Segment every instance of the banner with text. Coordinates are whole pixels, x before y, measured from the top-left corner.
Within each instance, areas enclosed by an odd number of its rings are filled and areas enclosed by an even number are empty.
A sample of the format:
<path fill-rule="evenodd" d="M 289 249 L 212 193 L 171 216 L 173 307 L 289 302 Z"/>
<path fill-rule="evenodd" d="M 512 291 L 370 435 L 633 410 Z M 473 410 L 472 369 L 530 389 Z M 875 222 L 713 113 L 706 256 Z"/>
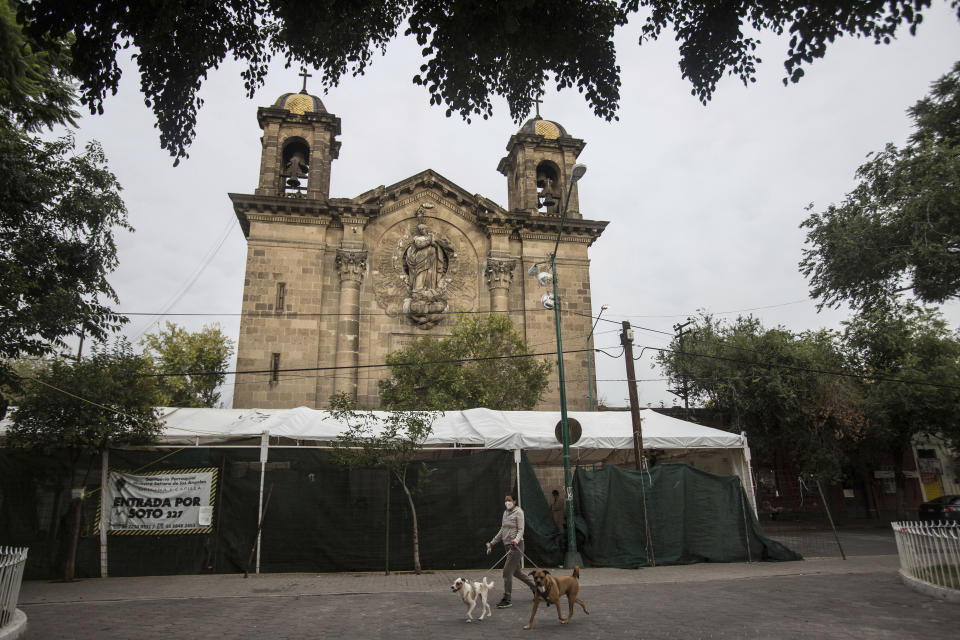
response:
<path fill-rule="evenodd" d="M 173 470 L 138 475 L 114 471 L 110 471 L 105 496 L 108 510 L 107 529 L 110 534 L 145 534 L 174 533 L 187 534 L 211 532 L 211 527 L 218 469 L 205 469 Z"/>

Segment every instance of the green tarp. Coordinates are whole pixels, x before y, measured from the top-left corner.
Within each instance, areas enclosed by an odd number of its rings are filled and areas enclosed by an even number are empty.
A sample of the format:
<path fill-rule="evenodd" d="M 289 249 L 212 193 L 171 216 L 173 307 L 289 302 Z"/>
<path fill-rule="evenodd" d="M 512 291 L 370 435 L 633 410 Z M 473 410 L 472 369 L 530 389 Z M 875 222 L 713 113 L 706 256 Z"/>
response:
<path fill-rule="evenodd" d="M 582 542 L 581 553 L 587 563 L 594 566 L 628 568 L 655 565 L 689 564 L 701 562 L 784 561 L 803 559 L 799 555 L 765 536 L 749 504 L 738 477 L 717 475 L 682 464 L 660 464 L 646 472 L 630 471 L 610 465 L 596 471 L 577 470 L 574 481 L 576 527 Z M 648 539 L 644 518 L 645 501 L 650 534 Z"/>
<path fill-rule="evenodd" d="M 650 564 L 641 503 L 646 498 L 656 564 L 800 559 L 798 555 L 764 537 L 746 502 L 738 479 L 671 464 L 658 466 L 644 475 L 610 466 L 598 471 L 577 470 L 574 482 L 579 547 L 588 566 L 635 567 Z M 386 474 L 378 470 L 347 470 L 332 463 L 327 452 L 315 449 L 271 448 L 264 486 L 270 497 L 263 522 L 261 572 L 300 572 L 384 570 L 385 532 L 389 510 L 390 569 L 412 569 L 411 522 L 407 499 L 398 485 L 392 482 L 388 505 Z M 245 570 L 256 538 L 260 466 L 258 449 L 188 448 L 181 450 L 111 450 L 110 468 L 132 472 L 211 468 L 220 470 L 211 534 L 109 535 L 109 574 L 116 576 L 238 572 Z M 464 452 L 460 455 L 427 463 L 433 470 L 416 499 L 422 566 L 426 569 L 487 569 L 496 557 L 485 556 L 483 544 L 495 535 L 501 519 L 503 495 L 510 490 L 514 454 L 508 451 Z M 70 531 L 69 494 L 63 481 L 66 464 L 62 456 L 0 449 L 0 544 L 30 547 L 26 579 L 57 578 L 63 567 Z M 528 556 L 539 566 L 561 565 L 566 541 L 557 529 L 535 473 L 524 455 L 520 470 Z M 95 524 L 99 493 L 99 457 L 81 461 L 81 470 L 90 469 L 77 560 L 78 577 L 99 576 L 99 536 Z M 408 479 L 416 483 L 419 465 L 413 466 Z"/>
<path fill-rule="evenodd" d="M 386 472 L 371 469 L 347 470 L 332 463 L 327 452 L 315 449 L 271 448 L 263 490 L 270 495 L 263 522 L 261 561 L 262 572 L 306 572 L 384 570 L 386 515 L 389 508 L 390 568 L 394 570 L 412 570 L 412 529 L 408 502 L 397 482 L 391 483 L 388 508 Z M 240 572 L 246 569 L 256 539 L 260 468 L 258 449 L 190 448 L 174 451 L 110 450 L 110 468 L 132 472 L 208 468 L 220 470 L 211 534 L 169 534 L 109 535 L 109 575 L 121 576 Z M 422 566 L 427 569 L 477 568 L 494 562 L 485 554 L 484 543 L 498 531 L 505 493 L 509 492 L 514 459 L 511 451 L 487 451 L 427 462 L 433 471 L 415 499 L 420 530 L 419 540 Z M 70 531 L 69 492 L 63 488 L 65 463 L 61 456 L 0 449 L 0 545 L 29 546 L 26 579 L 56 578 L 62 572 Z M 99 536 L 95 523 L 99 494 L 99 457 L 81 465 L 92 469 L 87 484 L 77 562 L 78 577 L 99 576 Z M 407 476 L 415 485 L 421 466 L 414 464 Z"/>

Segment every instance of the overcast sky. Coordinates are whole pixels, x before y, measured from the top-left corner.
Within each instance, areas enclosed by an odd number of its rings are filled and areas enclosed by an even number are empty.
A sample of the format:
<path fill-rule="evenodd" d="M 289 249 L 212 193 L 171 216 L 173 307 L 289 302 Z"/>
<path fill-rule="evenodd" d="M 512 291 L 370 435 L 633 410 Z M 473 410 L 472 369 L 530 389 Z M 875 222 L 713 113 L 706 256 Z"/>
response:
<path fill-rule="evenodd" d="M 960 23 L 944 1 L 931 9 L 917 33 L 885 46 L 848 37 L 832 45 L 798 85 L 782 86 L 785 41 L 764 33 L 758 81 L 747 88 L 734 78 L 723 79 L 712 102 L 702 107 L 679 74 L 677 46 L 669 37 L 637 47 L 638 26 L 622 28 L 616 40 L 623 81 L 619 123 L 599 120 L 577 92 L 548 90 L 540 112 L 588 143 L 579 159 L 590 168 L 580 184 L 580 208 L 586 218 L 610 221 L 605 233 L 591 248 L 594 315 L 609 304 L 596 330 L 596 346 L 619 355 L 619 322 L 627 318 L 635 327 L 635 355 L 645 346 L 667 346 L 673 325 L 702 310 L 726 317 L 752 313 L 768 327 L 781 325 L 794 331 L 839 326 L 846 312 L 817 312 L 798 267 L 805 235 L 798 227 L 810 202 L 818 212 L 841 199 L 854 187 L 854 173 L 869 151 L 904 141 L 911 130 L 905 112 L 960 56 Z M 177 168 L 160 148 L 152 114 L 144 105 L 135 66 L 127 60 L 118 95 L 105 102 L 105 114 L 82 119 L 77 140 L 99 139 L 121 184 L 135 234 L 119 234 L 120 266 L 111 278 L 124 312 L 210 315 L 168 317 L 194 330 L 216 321 L 234 341 L 238 334 L 246 245 L 226 193 L 252 193 L 257 183 L 260 155 L 256 107 L 271 104 L 280 94 L 301 89 L 297 71 L 276 64 L 254 100 L 245 98 L 239 65 L 229 63 L 208 75 L 191 156 Z M 325 94 L 317 82 L 307 85 L 342 122 L 342 152 L 332 167 L 331 197 L 351 197 L 431 168 L 468 190 L 506 205 L 506 180 L 495 168 L 516 128 L 504 101 L 496 101 L 494 117 L 469 124 L 430 105 L 427 90 L 410 82 L 422 62 L 415 41 L 400 38 L 362 77 L 348 78 Z M 626 405 L 625 360 L 597 354 L 599 395 L 611 405 Z M 640 405 L 676 404 L 648 350 L 637 364 Z M 125 333 L 133 340 L 157 326 L 154 316 L 134 316 Z M 565 348 L 580 348 L 584 336 L 564 336 Z M 954 327 L 960 320 L 956 305 L 945 310 Z M 223 400 L 230 406 L 233 384 L 224 387 Z"/>

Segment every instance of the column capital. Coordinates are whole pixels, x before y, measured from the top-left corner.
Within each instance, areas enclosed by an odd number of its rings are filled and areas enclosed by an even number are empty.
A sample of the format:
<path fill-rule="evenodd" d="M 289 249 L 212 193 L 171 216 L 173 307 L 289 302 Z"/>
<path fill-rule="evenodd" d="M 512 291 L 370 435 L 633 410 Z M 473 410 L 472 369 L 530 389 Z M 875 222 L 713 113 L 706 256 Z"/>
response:
<path fill-rule="evenodd" d="M 516 260 L 512 259 L 487 257 L 485 273 L 489 289 L 509 289 L 512 282 L 514 270 L 516 265 Z"/>
<path fill-rule="evenodd" d="M 367 258 L 368 252 L 365 250 L 341 249 L 337 249 L 336 254 L 336 265 L 340 276 L 341 282 L 349 280 L 351 281 L 362 282 L 367 266 Z"/>

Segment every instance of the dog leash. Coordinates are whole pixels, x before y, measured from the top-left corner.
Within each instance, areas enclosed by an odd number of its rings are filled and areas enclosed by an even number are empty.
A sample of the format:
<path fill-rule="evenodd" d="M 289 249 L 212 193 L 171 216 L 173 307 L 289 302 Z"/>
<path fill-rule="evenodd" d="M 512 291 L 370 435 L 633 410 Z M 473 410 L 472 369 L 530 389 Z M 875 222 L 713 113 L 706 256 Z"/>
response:
<path fill-rule="evenodd" d="M 500 559 L 495 562 L 495 564 L 486 572 L 488 573 L 497 567 L 500 563 L 502 561 L 507 557 L 508 553 L 505 553 Z"/>
<path fill-rule="evenodd" d="M 521 553 L 523 556 L 534 568 L 539 570 L 540 568 L 537 564 L 531 560 L 522 550 Z"/>
<path fill-rule="evenodd" d="M 509 553 L 509 551 L 499 558 L 495 563 L 487 572 L 488 573 L 494 569 L 506 558 Z M 540 567 L 528 556 L 522 551 L 521 552 L 522 556 L 536 569 L 540 569 Z"/>

